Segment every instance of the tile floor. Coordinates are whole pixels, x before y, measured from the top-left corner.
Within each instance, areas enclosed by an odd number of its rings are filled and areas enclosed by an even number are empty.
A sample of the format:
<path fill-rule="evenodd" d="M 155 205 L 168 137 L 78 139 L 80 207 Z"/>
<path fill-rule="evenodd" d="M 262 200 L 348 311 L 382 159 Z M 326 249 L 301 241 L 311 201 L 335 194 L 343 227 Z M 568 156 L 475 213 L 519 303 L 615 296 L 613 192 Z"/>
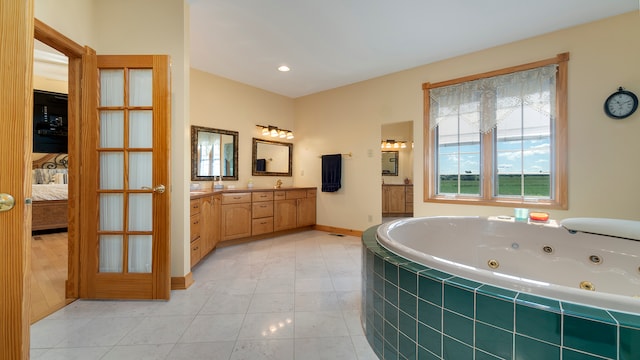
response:
<path fill-rule="evenodd" d="M 187 291 L 172 291 L 170 302 L 126 301 L 77 301 L 31 326 L 31 359 L 190 359 L 238 360 L 243 359 L 302 359 L 306 360 L 325 359 L 350 360 L 377 359 L 364 337 L 360 322 L 361 244 L 359 237 L 340 237 L 317 231 L 309 231 L 219 249 L 204 259 L 193 271 L 195 282 Z"/>

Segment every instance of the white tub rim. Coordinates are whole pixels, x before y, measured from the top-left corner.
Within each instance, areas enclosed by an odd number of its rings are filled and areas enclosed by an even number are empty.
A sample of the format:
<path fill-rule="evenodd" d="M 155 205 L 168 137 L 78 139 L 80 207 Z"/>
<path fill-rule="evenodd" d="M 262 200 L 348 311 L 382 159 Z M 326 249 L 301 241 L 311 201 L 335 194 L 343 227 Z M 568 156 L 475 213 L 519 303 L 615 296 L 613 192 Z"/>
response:
<path fill-rule="evenodd" d="M 623 295 L 599 292 L 594 292 L 566 286 L 542 282 L 531 279 L 518 278 L 507 274 L 495 275 L 500 273 L 440 258 L 430 254 L 426 254 L 411 248 L 388 236 L 389 230 L 410 222 L 425 221 L 432 219 L 445 219 L 461 221 L 467 219 L 472 219 L 489 221 L 488 217 L 476 216 L 432 216 L 428 217 L 417 217 L 400 219 L 381 224 L 376 231 L 376 239 L 379 244 L 389 251 L 401 257 L 429 268 L 441 271 L 457 277 L 514 291 L 547 298 L 604 309 L 635 314 L 640 314 L 640 299 Z"/>

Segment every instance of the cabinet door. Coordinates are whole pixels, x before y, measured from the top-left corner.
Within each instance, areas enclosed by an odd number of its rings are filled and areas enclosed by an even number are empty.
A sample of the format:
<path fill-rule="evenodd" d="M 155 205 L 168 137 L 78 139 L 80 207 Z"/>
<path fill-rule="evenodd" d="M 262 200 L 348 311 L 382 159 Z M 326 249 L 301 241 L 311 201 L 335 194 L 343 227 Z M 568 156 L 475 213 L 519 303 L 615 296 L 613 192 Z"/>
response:
<path fill-rule="evenodd" d="M 289 200 L 279 200 L 274 202 L 274 231 L 285 230 L 295 228 L 297 225 L 297 203 L 295 199 L 291 199 Z"/>
<path fill-rule="evenodd" d="M 212 215 L 210 219 L 211 225 L 207 227 L 209 227 L 212 245 L 212 249 L 216 247 L 216 245 L 220 242 L 221 238 L 221 195 L 219 194 L 213 196 L 213 200 Z"/>
<path fill-rule="evenodd" d="M 385 214 L 389 212 L 389 191 L 387 186 L 382 186 L 382 213 Z"/>
<path fill-rule="evenodd" d="M 398 214 L 405 213 L 405 205 L 406 201 L 405 192 L 405 186 L 391 186 L 388 188 L 389 194 L 389 207 L 388 212 Z"/>
<path fill-rule="evenodd" d="M 236 204 L 222 205 L 222 241 L 251 236 L 251 203 L 242 203 L 240 204 Z"/>
<path fill-rule="evenodd" d="M 306 226 L 315 225 L 316 221 L 316 197 L 309 197 L 311 198 L 299 199 L 297 201 L 297 226 L 300 227 Z"/>
<path fill-rule="evenodd" d="M 204 256 L 213 249 L 213 230 L 211 227 L 211 222 L 213 215 L 213 200 L 212 196 L 208 196 L 201 199 L 201 224 L 200 228 L 201 238 L 201 255 Z"/>

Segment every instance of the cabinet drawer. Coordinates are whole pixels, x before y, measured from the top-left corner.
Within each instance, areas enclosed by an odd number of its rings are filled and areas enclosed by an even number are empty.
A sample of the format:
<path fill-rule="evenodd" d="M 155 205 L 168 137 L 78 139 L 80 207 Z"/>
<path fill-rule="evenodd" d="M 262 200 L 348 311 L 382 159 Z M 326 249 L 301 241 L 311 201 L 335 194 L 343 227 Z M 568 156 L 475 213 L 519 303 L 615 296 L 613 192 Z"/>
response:
<path fill-rule="evenodd" d="M 306 197 L 309 198 L 316 197 L 317 193 L 317 189 L 309 189 L 307 190 L 306 191 Z"/>
<path fill-rule="evenodd" d="M 286 191 L 286 199 L 295 199 L 306 198 L 307 194 L 306 195 L 306 190 L 290 190 Z"/>
<path fill-rule="evenodd" d="M 274 199 L 277 200 L 285 200 L 286 198 L 286 191 L 275 191 L 274 194 Z"/>
<path fill-rule="evenodd" d="M 407 202 L 405 205 L 405 213 L 413 213 L 413 202 Z"/>
<path fill-rule="evenodd" d="M 273 200 L 273 195 L 274 197 L 273 191 L 264 192 L 260 191 L 262 192 L 253 192 L 252 195 L 252 201 L 255 202 L 269 201 Z"/>
<path fill-rule="evenodd" d="M 190 215 L 198 214 L 200 213 L 201 203 L 201 199 L 192 199 L 194 200 L 190 200 Z"/>
<path fill-rule="evenodd" d="M 191 267 L 198 263 L 201 258 L 202 254 L 201 255 L 200 240 L 199 238 L 191 243 L 190 259 L 190 263 Z"/>
<path fill-rule="evenodd" d="M 200 237 L 200 216 L 199 214 L 195 214 L 190 217 L 190 241 L 192 241 Z"/>
<path fill-rule="evenodd" d="M 257 235 L 274 232 L 273 231 L 274 228 L 273 217 L 266 217 L 268 218 L 254 219 L 252 221 L 252 235 Z"/>
<path fill-rule="evenodd" d="M 406 185 L 406 196 L 409 201 L 409 199 L 413 200 L 413 186 L 408 185 L 407 187 Z"/>
<path fill-rule="evenodd" d="M 222 194 L 222 204 L 226 204 L 243 203 L 251 202 L 251 193 L 230 193 L 228 194 Z"/>
<path fill-rule="evenodd" d="M 252 205 L 252 218 L 256 219 L 260 218 L 271 217 L 273 216 L 273 201 L 267 201 L 265 202 L 254 202 Z"/>

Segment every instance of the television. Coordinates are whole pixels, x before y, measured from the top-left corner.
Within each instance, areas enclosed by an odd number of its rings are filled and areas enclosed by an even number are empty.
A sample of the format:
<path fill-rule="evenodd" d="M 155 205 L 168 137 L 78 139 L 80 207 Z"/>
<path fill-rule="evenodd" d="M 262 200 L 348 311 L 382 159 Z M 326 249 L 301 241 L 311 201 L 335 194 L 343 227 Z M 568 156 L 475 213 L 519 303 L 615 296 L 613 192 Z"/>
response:
<path fill-rule="evenodd" d="M 33 106 L 33 153 L 68 153 L 68 98 L 67 94 L 58 93 L 39 90 L 34 90 Z"/>

